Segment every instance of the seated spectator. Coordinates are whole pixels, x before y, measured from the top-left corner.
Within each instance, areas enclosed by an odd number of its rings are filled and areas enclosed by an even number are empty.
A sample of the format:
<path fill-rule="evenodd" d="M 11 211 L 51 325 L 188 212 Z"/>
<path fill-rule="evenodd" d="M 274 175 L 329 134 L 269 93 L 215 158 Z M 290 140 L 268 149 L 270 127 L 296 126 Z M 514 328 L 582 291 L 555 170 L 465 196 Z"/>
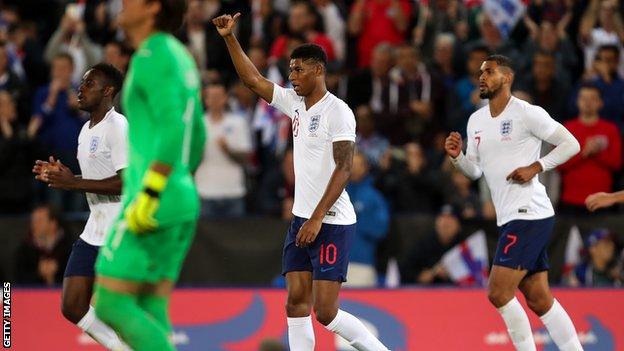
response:
<path fill-rule="evenodd" d="M 378 242 L 387 235 L 390 215 L 388 206 L 382 195 L 373 185 L 373 181 L 366 156 L 359 152 L 354 155 L 351 173 L 350 182 L 346 189 L 352 202 L 358 219 L 358 223 L 350 254 L 346 286 L 355 287 L 376 287 L 377 279 L 375 258 Z"/>
<path fill-rule="evenodd" d="M 370 107 L 366 105 L 361 105 L 355 110 L 356 124 L 356 144 L 358 151 L 365 155 L 370 165 L 375 171 L 379 166 L 381 159 L 387 151 L 390 146 L 388 140 L 383 137 L 376 131 L 372 114 Z"/>
<path fill-rule="evenodd" d="M 32 198 L 33 177 L 30 171 L 33 157 L 34 126 L 28 129 L 24 128 L 17 123 L 17 113 L 15 101 L 8 92 L 0 90 L 0 164 L 4 165 L 0 171 L 0 213 L 4 214 L 13 213 L 26 213 L 29 209 Z"/>
<path fill-rule="evenodd" d="M 459 235 L 461 231 L 461 223 L 458 216 L 450 205 L 444 205 L 435 219 L 434 228 L 432 232 L 417 242 L 408 254 L 406 260 L 401 263 L 401 284 L 447 284 L 451 282 L 446 276 L 445 271 L 440 262 L 440 260 L 445 253 L 459 242 Z"/>
<path fill-rule="evenodd" d="M 599 89 L 591 85 L 583 85 L 579 91 L 577 101 L 579 112 L 578 117 L 565 123 L 565 127 L 574 135 L 581 145 L 581 152 L 559 167 L 562 178 L 562 185 L 563 189 L 559 212 L 571 215 L 588 214 L 585 205 L 585 199 L 591 194 L 598 192 L 613 192 L 614 175 L 620 169 L 622 161 L 621 142 L 620 132 L 615 124 L 601 118 L 599 112 L 602 106 L 602 101 Z"/>
<path fill-rule="evenodd" d="M 473 219 L 481 217 L 481 202 L 478 194 L 471 186 L 471 180 L 458 170 L 454 169 L 451 174 L 451 182 L 449 191 L 447 193 L 447 202 L 457 209 L 462 219 Z"/>
<path fill-rule="evenodd" d="M 398 44 L 404 43 L 407 35 L 412 5 L 406 0 L 356 0 L 352 5 L 348 20 L 348 30 L 351 35 L 357 37 L 357 66 L 360 68 L 368 67 L 371 63 L 372 55 L 375 48 L 381 43 Z"/>
<path fill-rule="evenodd" d="M 322 47 L 326 53 L 329 62 L 336 59 L 336 55 L 334 49 L 331 39 L 321 31 L 319 31 L 318 24 L 319 18 L 312 4 L 305 1 L 299 0 L 292 3 L 290 7 L 288 19 L 288 34 L 301 36 L 305 39 L 307 43 L 313 43 Z M 288 46 L 288 35 L 284 34 L 275 39 L 270 50 L 270 59 L 276 59 L 282 57 Z"/>
<path fill-rule="evenodd" d="M 624 130 L 624 81 L 618 73 L 618 63 L 620 59 L 620 50 L 615 45 L 606 45 L 599 48 L 596 55 L 596 59 L 593 63 L 593 70 L 589 72 L 584 81 L 597 86 L 601 92 L 603 104 L 599 114 L 604 118 L 617 124 L 620 130 Z M 577 115 L 578 111 L 576 103 L 578 89 L 571 97 L 570 102 L 573 115 Z"/>
<path fill-rule="evenodd" d="M 531 73 L 517 78 L 516 89 L 524 91 L 531 95 L 533 103 L 544 108 L 554 120 L 563 121 L 566 119 L 566 112 L 567 100 L 570 94 L 569 85 L 556 76 L 556 58 L 554 54 L 544 51 L 539 51 L 533 56 Z"/>
<path fill-rule="evenodd" d="M 16 283 L 21 284 L 32 284 L 52 286 L 62 283 L 65 267 L 71 250 L 72 240 L 64 231 L 62 225 L 62 220 L 58 211 L 49 205 L 40 205 L 35 208 L 31 215 L 31 224 L 29 236 L 22 242 L 17 251 L 16 258 Z"/>
<path fill-rule="evenodd" d="M 486 103 L 479 96 L 479 90 L 478 85 L 481 64 L 483 63 L 489 54 L 489 50 L 484 46 L 474 46 L 469 51 L 467 55 L 466 68 L 467 73 L 456 82 L 447 101 L 447 117 L 446 124 L 449 129 L 460 133 L 465 138 L 467 123 L 470 115 Z"/>
<path fill-rule="evenodd" d="M 422 146 L 416 143 L 407 143 L 403 149 L 395 153 L 388 151 L 380 163 L 380 174 L 378 182 L 378 187 L 391 204 L 393 212 L 406 213 L 430 213 L 440 206 L 442 195 L 440 173 L 428 167 Z"/>
<path fill-rule="evenodd" d="M 195 174 L 198 192 L 202 201 L 202 216 L 209 218 L 225 218 L 240 217 L 245 214 L 245 166 L 251 151 L 251 141 L 246 119 L 241 115 L 236 115 L 225 110 L 228 98 L 226 87 L 220 83 L 210 83 L 204 91 L 205 97 L 205 104 L 207 109 L 205 123 L 210 136 L 205 145 L 204 157 Z"/>
<path fill-rule="evenodd" d="M 620 286 L 622 282 L 622 268 L 618 261 L 618 246 L 612 233 L 604 229 L 593 230 L 586 240 L 586 258 L 584 262 L 575 267 L 575 276 L 577 281 L 572 280 L 571 285 L 575 286 L 596 287 L 609 287 Z"/>
<path fill-rule="evenodd" d="M 71 78 L 71 82 L 75 84 L 79 83 L 85 70 L 101 61 L 102 54 L 101 47 L 91 41 L 86 32 L 86 25 L 79 13 L 67 10 L 65 13 L 58 28 L 47 43 L 45 50 L 44 56 L 47 62 L 52 64 L 58 55 L 62 53 L 67 53 L 71 56 L 73 63 L 73 69 Z M 71 9 L 68 5 L 67 9 Z"/>
<path fill-rule="evenodd" d="M 314 5 L 322 18 L 327 36 L 331 39 L 337 61 L 342 62 L 344 61 L 346 54 L 346 38 L 345 34 L 346 28 L 346 24 L 336 3 L 332 0 L 313 0 Z"/>

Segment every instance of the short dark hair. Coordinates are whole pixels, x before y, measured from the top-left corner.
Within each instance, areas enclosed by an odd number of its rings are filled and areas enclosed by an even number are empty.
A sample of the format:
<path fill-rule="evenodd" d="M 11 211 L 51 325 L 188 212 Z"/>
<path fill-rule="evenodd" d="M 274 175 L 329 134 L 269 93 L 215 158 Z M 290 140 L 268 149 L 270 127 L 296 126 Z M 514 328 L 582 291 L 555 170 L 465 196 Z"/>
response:
<path fill-rule="evenodd" d="M 314 44 L 303 44 L 294 49 L 291 54 L 291 59 L 301 59 L 305 61 L 310 60 L 320 63 L 326 68 L 328 60 L 326 54 L 322 47 L 318 45 Z"/>
<path fill-rule="evenodd" d="M 579 88 L 579 91 L 584 89 L 595 90 L 602 99 L 602 93 L 598 86 L 594 84 L 589 82 L 584 82 L 586 83 L 582 83 Z"/>
<path fill-rule="evenodd" d="M 617 45 L 611 44 L 604 44 L 606 45 L 601 45 L 596 52 L 596 58 L 600 52 L 603 51 L 612 51 L 616 56 L 619 61 L 620 55 L 620 49 Z"/>
<path fill-rule="evenodd" d="M 114 92 L 113 97 L 121 90 L 123 83 L 124 77 L 122 73 L 116 68 L 113 65 L 105 63 L 99 63 L 92 67 L 91 66 L 91 70 L 95 70 L 103 74 L 105 78 L 107 86 L 111 86 L 114 88 Z"/>
<path fill-rule="evenodd" d="M 469 49 L 468 54 L 471 54 L 475 52 L 482 52 L 489 56 L 491 53 L 490 49 L 487 46 L 483 45 L 474 45 Z"/>
<path fill-rule="evenodd" d="M 496 62 L 498 66 L 506 67 L 512 71 L 513 73 L 513 64 L 510 58 L 506 56 L 498 54 L 494 54 L 488 56 L 485 61 L 492 61 Z"/>
<path fill-rule="evenodd" d="M 162 7 L 156 17 L 156 23 L 155 25 L 157 29 L 170 33 L 176 32 L 182 25 L 184 21 L 187 8 L 187 0 L 146 0 L 150 2 L 158 1 Z"/>

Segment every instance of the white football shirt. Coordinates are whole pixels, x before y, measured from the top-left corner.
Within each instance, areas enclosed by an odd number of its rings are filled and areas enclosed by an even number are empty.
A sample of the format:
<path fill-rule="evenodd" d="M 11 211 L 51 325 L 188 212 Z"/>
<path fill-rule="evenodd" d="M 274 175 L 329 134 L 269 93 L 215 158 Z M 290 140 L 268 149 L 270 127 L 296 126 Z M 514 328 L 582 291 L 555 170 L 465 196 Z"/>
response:
<path fill-rule="evenodd" d="M 483 173 L 490 189 L 497 216 L 497 225 L 500 226 L 510 221 L 520 219 L 543 219 L 554 215 L 554 211 L 545 189 L 536 176 L 529 182 L 522 184 L 506 180 L 507 176 L 517 168 L 528 166 L 539 159 L 542 141 L 552 135 L 559 124 L 549 116 L 544 109 L 512 96 L 502 113 L 496 117 L 492 117 L 488 104 L 471 115 L 467 127 L 467 144 L 466 157 L 479 166 Z"/>
<path fill-rule="evenodd" d="M 125 117 L 117 112 L 113 108 L 105 115 L 104 119 L 89 129 L 89 121 L 84 124 L 79 135 L 78 142 L 77 156 L 82 174 L 82 178 L 99 180 L 114 176 L 118 170 L 127 167 L 127 159 L 128 155 L 127 138 L 128 125 Z M 121 195 L 105 195 L 85 193 L 90 210 L 90 214 L 80 238 L 91 245 L 100 246 L 104 244 L 107 233 L 121 209 Z"/>
<path fill-rule="evenodd" d="M 303 97 L 297 95 L 293 89 L 285 89 L 275 83 L 271 105 L 290 117 L 292 121 L 292 129 L 294 144 L 294 151 L 295 193 L 292 213 L 296 216 L 309 219 L 323 195 L 336 166 L 333 157 L 333 142 L 340 141 L 355 141 L 355 116 L 347 104 L 332 94 L 328 92 L 316 103 L 307 110 Z M 344 189 L 340 196 L 323 219 L 323 223 L 343 225 L 349 225 L 356 223 L 356 217 L 354 209 L 347 193 Z"/>

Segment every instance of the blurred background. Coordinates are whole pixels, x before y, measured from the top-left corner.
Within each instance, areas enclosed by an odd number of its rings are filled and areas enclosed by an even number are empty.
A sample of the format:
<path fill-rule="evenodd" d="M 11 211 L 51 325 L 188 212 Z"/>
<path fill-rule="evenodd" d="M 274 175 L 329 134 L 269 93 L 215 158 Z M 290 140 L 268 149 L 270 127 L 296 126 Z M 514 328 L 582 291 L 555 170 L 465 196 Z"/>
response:
<path fill-rule="evenodd" d="M 288 57 L 293 48 L 308 41 L 324 47 L 328 56 L 327 88 L 350 105 L 357 119 L 357 148 L 351 181 L 347 189 L 358 215 L 358 231 L 352 251 L 347 287 L 390 288 L 415 286 L 484 287 L 498 236 L 493 205 L 484 179 L 474 183 L 453 168 L 444 153 L 444 139 L 451 130 L 465 135 L 468 116 L 488 102 L 478 97 L 479 64 L 491 53 L 508 55 L 515 63 L 514 95 L 544 108 L 552 117 L 566 126 L 581 142 L 581 153 L 559 168 L 539 175 L 557 211 L 557 224 L 550 243 L 551 284 L 570 287 L 620 287 L 623 279 L 624 220 L 620 206 L 591 213 L 585 209 L 584 200 L 591 193 L 624 189 L 621 140 L 624 126 L 624 24 L 622 20 L 624 4 L 617 0 L 425 0 L 415 1 L 401 0 L 190 0 L 185 24 L 177 34 L 192 53 L 201 72 L 209 138 L 196 179 L 202 203 L 202 218 L 178 285 L 182 287 L 284 287 L 280 274 L 282 245 L 291 215 L 294 187 L 290 118 L 270 107 L 239 82 L 223 41 L 209 20 L 220 14 L 242 12 L 236 35 L 257 68 L 271 80 L 287 87 Z M 59 287 L 68 254 L 86 219 L 88 208 L 83 194 L 53 190 L 34 180 L 31 170 L 35 160 L 54 156 L 79 174 L 76 156 L 78 132 L 88 117 L 76 109 L 76 88 L 86 68 L 104 60 L 126 72 L 132 52 L 116 22 L 122 0 L 60 1 L 0 0 L 0 164 L 0 278 L 22 287 Z"/>

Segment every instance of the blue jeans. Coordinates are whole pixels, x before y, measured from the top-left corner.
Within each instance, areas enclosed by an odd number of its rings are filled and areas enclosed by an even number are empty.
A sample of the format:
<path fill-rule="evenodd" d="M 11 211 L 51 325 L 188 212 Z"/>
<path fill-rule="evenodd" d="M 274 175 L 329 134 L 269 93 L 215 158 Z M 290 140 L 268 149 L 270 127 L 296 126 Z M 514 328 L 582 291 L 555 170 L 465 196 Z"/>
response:
<path fill-rule="evenodd" d="M 201 213 L 201 217 L 204 218 L 216 219 L 241 217 L 245 215 L 245 204 L 244 197 L 239 198 L 210 199 L 202 199 L 201 203 L 202 207 Z"/>

